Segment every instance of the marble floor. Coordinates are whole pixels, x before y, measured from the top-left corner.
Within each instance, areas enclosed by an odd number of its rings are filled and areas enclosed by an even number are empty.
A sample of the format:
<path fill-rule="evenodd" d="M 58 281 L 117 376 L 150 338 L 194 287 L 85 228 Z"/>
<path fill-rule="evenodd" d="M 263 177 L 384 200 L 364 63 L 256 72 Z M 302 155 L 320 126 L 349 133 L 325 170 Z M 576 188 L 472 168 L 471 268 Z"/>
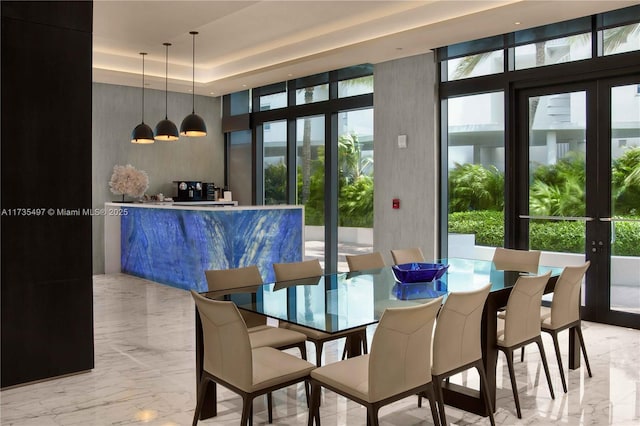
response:
<path fill-rule="evenodd" d="M 194 305 L 188 292 L 122 274 L 94 276 L 95 366 L 93 371 L 0 391 L 0 425 L 121 425 L 144 424 L 166 426 L 191 424 L 195 404 L 194 337 Z M 543 335 L 557 399 L 550 399 L 539 357 L 534 347 L 528 348 L 525 363 L 515 362 L 523 419 L 517 419 L 504 357 L 500 355 L 498 366 L 498 392 L 496 422 L 501 425 L 640 425 L 640 331 L 585 322 L 583 328 L 594 377 L 589 379 L 584 368 L 568 372 L 568 394 L 563 394 L 551 339 Z M 274 425 L 303 425 L 308 420 L 302 385 L 274 392 Z M 323 425 L 365 425 L 365 409 L 330 392 L 323 394 L 321 413 Z M 428 408 L 417 408 L 416 398 L 411 397 L 383 408 L 380 413 L 382 425 L 432 425 Z M 200 422 L 204 425 L 238 425 L 240 416 L 240 397 L 219 387 L 218 417 Z M 455 425 L 489 424 L 488 420 L 447 406 L 448 421 Z M 325 345 L 325 363 L 336 361 L 341 353 L 341 341 Z M 267 424 L 263 397 L 255 401 L 255 424 Z M 477 382 L 477 377 L 470 373 L 456 377 L 455 381 Z M 566 333 L 562 334 L 563 357 L 566 361 Z"/>

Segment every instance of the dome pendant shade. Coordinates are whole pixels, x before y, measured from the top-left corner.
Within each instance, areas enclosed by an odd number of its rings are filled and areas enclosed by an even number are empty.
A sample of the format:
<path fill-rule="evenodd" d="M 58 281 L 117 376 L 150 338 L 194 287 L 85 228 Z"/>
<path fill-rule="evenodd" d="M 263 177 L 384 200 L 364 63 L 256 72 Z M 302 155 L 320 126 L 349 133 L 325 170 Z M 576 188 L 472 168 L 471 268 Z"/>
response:
<path fill-rule="evenodd" d="M 179 139 L 178 129 L 172 121 L 168 119 L 168 49 L 171 43 L 163 43 L 166 49 L 165 81 L 165 119 L 161 120 L 156 126 L 155 131 L 155 140 L 168 141 L 175 141 Z"/>
<path fill-rule="evenodd" d="M 180 134 L 184 136 L 191 137 L 199 137 L 206 136 L 207 134 L 206 126 L 204 121 L 198 114 L 192 113 L 184 118 L 181 124 L 180 130 Z"/>
<path fill-rule="evenodd" d="M 165 118 L 159 122 L 156 126 L 155 131 L 155 139 L 165 141 L 175 141 L 179 139 L 179 135 L 178 130 L 175 124 L 169 119 Z"/>
<path fill-rule="evenodd" d="M 184 119 L 181 124 L 180 131 L 181 135 L 189 137 L 202 137 L 207 135 L 207 131 L 205 123 L 203 119 L 195 113 L 195 36 L 199 33 L 193 30 L 189 33 L 193 36 L 192 65 L 192 113 L 186 117 Z"/>
<path fill-rule="evenodd" d="M 148 125 L 144 123 L 144 103 L 145 99 L 144 95 L 145 89 L 144 78 L 145 74 L 144 69 L 144 59 L 147 54 L 146 52 L 139 52 L 142 57 L 142 116 L 141 123 L 136 126 L 132 132 L 131 143 L 138 144 L 150 144 L 154 143 L 154 135 L 152 129 Z"/>
<path fill-rule="evenodd" d="M 146 123 L 142 122 L 135 127 L 132 133 L 131 143 L 144 144 L 149 144 L 154 143 L 154 134 L 152 129 Z"/>

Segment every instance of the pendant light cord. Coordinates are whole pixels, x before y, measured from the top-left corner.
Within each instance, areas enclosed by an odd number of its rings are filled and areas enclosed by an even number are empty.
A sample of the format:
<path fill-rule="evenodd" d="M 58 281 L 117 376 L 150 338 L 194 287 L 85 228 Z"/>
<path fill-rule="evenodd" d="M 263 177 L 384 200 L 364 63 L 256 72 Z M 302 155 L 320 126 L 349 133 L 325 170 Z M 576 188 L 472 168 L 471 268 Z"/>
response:
<path fill-rule="evenodd" d="M 143 59 L 142 62 L 142 123 L 144 123 L 144 111 L 145 87 L 144 89 L 145 79 L 144 80 L 145 71 L 144 60 L 146 53 L 142 52 L 140 53 Z"/>
<path fill-rule="evenodd" d="M 192 114 L 195 114 L 195 36 L 199 33 L 191 30 L 190 35 L 191 33 L 193 37 L 192 52 Z"/>
<path fill-rule="evenodd" d="M 171 44 L 172 43 L 162 43 L 165 45 L 166 49 L 165 73 L 165 120 L 168 120 L 168 49 Z"/>

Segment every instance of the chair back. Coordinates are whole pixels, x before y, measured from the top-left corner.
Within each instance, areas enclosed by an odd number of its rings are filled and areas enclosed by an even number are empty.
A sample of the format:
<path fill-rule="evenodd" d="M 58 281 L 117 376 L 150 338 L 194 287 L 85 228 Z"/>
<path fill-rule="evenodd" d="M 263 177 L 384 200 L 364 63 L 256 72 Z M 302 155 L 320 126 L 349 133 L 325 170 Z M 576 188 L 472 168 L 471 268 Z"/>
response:
<path fill-rule="evenodd" d="M 454 292 L 449 294 L 446 301 L 441 309 L 437 319 L 433 345 L 433 353 L 432 374 L 442 374 L 474 362 L 482 358 L 481 345 L 481 322 L 484 305 L 492 284 L 488 284 L 480 289 L 469 292 Z"/>
<path fill-rule="evenodd" d="M 323 274 L 322 268 L 318 259 L 315 259 L 306 261 L 286 263 L 274 263 L 273 266 L 276 281 L 286 281 L 319 276 Z"/>
<path fill-rule="evenodd" d="M 391 250 L 393 260 L 395 265 L 402 264 L 418 262 L 424 262 L 425 260 L 424 256 L 421 249 L 418 247 L 413 248 L 405 249 L 397 249 Z"/>
<path fill-rule="evenodd" d="M 254 287 L 264 284 L 261 275 L 256 265 L 232 269 L 216 270 L 209 270 L 205 271 L 205 275 L 208 285 L 209 292 L 215 292 L 215 299 L 223 300 L 224 296 L 249 287 Z M 241 314 L 248 328 L 266 325 L 267 321 L 266 316 L 252 312 L 242 310 Z"/>
<path fill-rule="evenodd" d="M 590 265 L 590 260 L 583 265 L 579 266 L 566 266 L 555 284 L 553 299 L 551 306 L 551 326 L 558 327 L 580 320 L 580 294 L 582 281 L 585 274 Z"/>
<path fill-rule="evenodd" d="M 497 270 L 515 271 L 537 273 L 539 265 L 540 251 L 534 250 L 529 251 L 525 250 L 508 249 L 497 247 L 494 252 L 493 261 Z"/>
<path fill-rule="evenodd" d="M 442 296 L 428 303 L 409 307 L 387 308 L 384 312 L 374 334 L 369 357 L 368 378 L 368 392 L 372 403 L 425 384 L 431 381 L 431 349 L 433 328 L 437 312 L 441 305 Z"/>
<path fill-rule="evenodd" d="M 346 259 L 350 272 L 354 272 L 373 269 L 378 269 L 382 268 L 386 266 L 383 258 L 380 252 L 375 252 L 371 253 L 358 255 L 345 255 Z"/>
<path fill-rule="evenodd" d="M 263 281 L 258 268 L 254 265 L 250 266 L 232 269 L 216 270 L 209 270 L 205 271 L 209 291 L 223 292 L 223 291 L 258 285 L 262 285 Z"/>
<path fill-rule="evenodd" d="M 203 360 L 203 369 L 209 373 L 241 389 L 248 391 L 252 388 L 253 382 L 252 359 L 251 346 L 246 326 L 237 308 L 233 302 L 219 301 L 208 299 L 191 290 L 202 324 L 204 353 Z"/>
<path fill-rule="evenodd" d="M 506 308 L 505 317 L 504 340 L 505 346 L 512 346 L 519 343 L 533 338 L 539 335 L 541 330 L 540 312 L 542 296 L 546 285 L 549 279 L 551 272 L 547 272 L 546 274 L 538 276 L 520 276 L 516 282 L 509 296 Z"/>

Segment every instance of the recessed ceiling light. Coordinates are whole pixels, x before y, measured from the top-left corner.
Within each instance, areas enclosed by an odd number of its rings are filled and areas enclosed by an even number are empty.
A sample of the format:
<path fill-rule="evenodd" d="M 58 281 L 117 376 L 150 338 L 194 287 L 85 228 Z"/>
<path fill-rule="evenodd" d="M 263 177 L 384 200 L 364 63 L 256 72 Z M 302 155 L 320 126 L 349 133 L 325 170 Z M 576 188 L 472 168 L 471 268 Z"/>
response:
<path fill-rule="evenodd" d="M 293 74 L 289 73 L 288 75 L 289 77 L 293 76 Z"/>
<path fill-rule="evenodd" d="M 247 85 L 245 84 L 243 84 L 242 87 L 247 87 Z"/>
<path fill-rule="evenodd" d="M 212 95 L 216 93 L 212 92 L 210 92 L 211 95 L 212 93 Z"/>
<path fill-rule="evenodd" d="M 517 21 L 513 24 L 518 25 L 522 24 L 521 23 L 520 21 Z"/>
<path fill-rule="evenodd" d="M 192 89 L 188 89 L 188 92 L 192 92 Z"/>

